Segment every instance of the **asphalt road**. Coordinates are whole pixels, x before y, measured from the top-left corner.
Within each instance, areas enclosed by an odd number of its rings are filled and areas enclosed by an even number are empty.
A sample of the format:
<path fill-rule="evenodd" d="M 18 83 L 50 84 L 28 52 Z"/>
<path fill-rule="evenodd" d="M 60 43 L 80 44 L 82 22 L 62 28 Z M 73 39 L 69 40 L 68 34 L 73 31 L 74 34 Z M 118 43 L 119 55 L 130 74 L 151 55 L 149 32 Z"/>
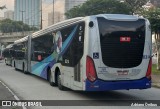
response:
<path fill-rule="evenodd" d="M 125 102 L 129 100 L 159 100 L 160 103 L 160 89 L 154 88 L 143 90 L 123 90 L 117 91 L 97 92 L 79 92 L 68 90 L 64 91 L 60 91 L 57 87 L 51 87 L 47 81 L 36 76 L 32 75 L 26 75 L 19 71 L 16 71 L 13 67 L 7 66 L 1 61 L 0 62 L 0 81 L 4 82 L 21 100 L 74 100 L 119 100 L 114 102 L 103 101 L 104 104 L 113 105 L 111 106 L 63 106 L 46 107 L 42 107 L 40 108 L 43 109 L 90 109 L 88 108 L 97 109 L 152 109 L 150 108 L 156 109 L 160 109 L 160 107 L 135 107 L 113 106 L 118 103 Z M 39 109 L 40 107 L 26 107 L 29 109 Z"/>

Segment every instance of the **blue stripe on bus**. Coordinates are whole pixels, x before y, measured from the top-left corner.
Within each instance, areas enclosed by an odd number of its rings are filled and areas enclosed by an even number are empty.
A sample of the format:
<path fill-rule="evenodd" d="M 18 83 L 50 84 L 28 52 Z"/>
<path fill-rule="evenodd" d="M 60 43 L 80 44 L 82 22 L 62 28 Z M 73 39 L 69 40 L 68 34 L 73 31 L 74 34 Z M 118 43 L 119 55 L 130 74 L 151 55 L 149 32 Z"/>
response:
<path fill-rule="evenodd" d="M 61 55 L 63 55 L 66 50 L 71 43 L 72 39 L 73 41 L 73 36 L 75 36 L 75 33 L 78 27 L 78 25 L 77 25 L 69 36 L 62 45 L 62 50 Z"/>
<path fill-rule="evenodd" d="M 37 68 L 33 70 L 32 69 L 32 73 L 38 76 L 40 76 L 40 75 L 39 71 L 40 73 L 46 66 L 47 65 L 49 64 L 47 63 L 38 63 Z"/>
<path fill-rule="evenodd" d="M 128 89 L 126 90 L 131 89 L 144 89 L 151 88 L 151 80 L 150 80 L 145 77 L 146 78 L 143 78 L 139 80 L 132 80 L 128 81 L 130 80 L 122 81 L 113 82 L 109 81 L 97 80 L 94 82 L 93 83 L 91 82 L 87 79 L 85 83 L 86 83 L 86 89 L 84 90 L 89 91 L 100 91 L 115 90 L 122 90 L 126 89 L 124 90 Z"/>
<path fill-rule="evenodd" d="M 71 43 L 73 39 L 73 38 L 75 35 L 75 33 L 78 27 L 78 25 L 77 25 L 65 41 L 62 45 L 62 50 L 60 54 L 56 56 L 54 51 L 49 57 L 48 57 L 43 60 L 44 61 L 39 62 L 32 66 L 32 68 L 31 72 L 36 75 L 41 76 L 43 78 L 47 79 L 47 75 L 46 72 L 49 65 L 50 69 L 52 66 L 53 68 L 53 66 L 57 61 L 57 59 L 58 61 L 60 57 L 63 56 L 63 55 Z"/>

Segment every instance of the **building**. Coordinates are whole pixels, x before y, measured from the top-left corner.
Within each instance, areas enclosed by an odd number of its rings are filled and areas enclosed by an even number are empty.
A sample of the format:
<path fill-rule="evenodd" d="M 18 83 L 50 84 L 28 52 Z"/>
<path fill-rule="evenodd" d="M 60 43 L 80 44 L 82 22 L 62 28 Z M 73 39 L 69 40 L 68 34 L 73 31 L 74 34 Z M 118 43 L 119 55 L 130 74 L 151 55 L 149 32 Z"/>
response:
<path fill-rule="evenodd" d="M 52 25 L 54 23 L 52 22 L 57 23 L 64 20 L 64 14 L 60 12 L 54 12 L 54 16 L 55 16 L 53 21 L 53 12 L 49 12 L 51 13 L 48 13 L 48 26 Z"/>
<path fill-rule="evenodd" d="M 54 20 L 53 17 L 53 11 L 51 12 L 49 12 L 48 17 L 48 26 L 58 22 L 62 21 L 66 19 L 65 13 L 69 10 L 75 6 L 80 5 L 87 1 L 88 0 L 57 0 L 56 2 L 55 0 L 54 7 Z"/>
<path fill-rule="evenodd" d="M 75 6 L 81 5 L 82 4 L 88 0 L 65 0 L 65 12 L 69 10 Z"/>
<path fill-rule="evenodd" d="M 19 21 L 23 21 L 23 23 L 30 25 L 32 27 L 36 27 L 40 29 L 41 27 L 41 14 L 42 0 L 15 0 L 14 2 L 15 6 L 14 4 L 15 8 L 14 6 L 15 13 L 14 16 L 14 20 Z"/>
<path fill-rule="evenodd" d="M 6 19 L 4 17 L 0 17 L 0 21 Z"/>
<path fill-rule="evenodd" d="M 52 25 L 53 23 L 53 12 L 49 12 L 48 15 L 48 26 Z"/>
<path fill-rule="evenodd" d="M 150 0 L 151 3 L 156 7 L 160 7 L 160 0 Z"/>
<path fill-rule="evenodd" d="M 9 10 L 5 12 L 4 13 L 4 18 L 7 19 L 14 20 L 14 11 L 10 10 Z"/>

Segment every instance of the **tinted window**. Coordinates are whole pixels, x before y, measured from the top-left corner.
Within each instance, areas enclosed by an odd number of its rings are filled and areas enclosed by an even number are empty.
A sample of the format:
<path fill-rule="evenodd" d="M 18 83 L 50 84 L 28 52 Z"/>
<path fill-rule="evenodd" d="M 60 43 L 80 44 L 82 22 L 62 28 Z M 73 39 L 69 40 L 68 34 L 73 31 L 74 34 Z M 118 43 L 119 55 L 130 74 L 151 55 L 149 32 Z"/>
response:
<path fill-rule="evenodd" d="M 63 61 L 62 63 L 63 65 L 75 67 L 79 62 L 83 55 L 84 43 L 84 34 L 85 24 L 86 23 L 82 22 L 78 24 L 77 24 L 64 28 L 61 30 L 63 42 L 64 42 L 74 29 L 77 25 L 78 26 L 74 35 L 74 37 L 71 43 L 66 51 L 63 56 Z M 69 62 L 66 62 L 67 61 Z"/>
<path fill-rule="evenodd" d="M 50 55 L 51 55 L 51 54 L 53 51 L 52 47 L 53 49 L 53 37 L 51 33 L 49 34 L 47 34 L 36 38 L 32 39 L 32 59 L 31 57 L 32 61 L 41 61 L 46 58 Z"/>
<path fill-rule="evenodd" d="M 14 49 L 13 56 L 17 59 L 25 59 L 25 55 L 26 49 L 25 43 L 20 43 L 15 45 L 14 44 Z"/>
<path fill-rule="evenodd" d="M 118 21 L 108 20 L 104 18 L 101 17 L 96 19 L 98 19 L 99 30 L 101 46 L 102 55 L 103 63 L 108 66 L 110 67 L 121 68 L 128 68 L 138 66 L 142 61 L 144 47 L 145 37 L 145 21 L 146 20 L 140 19 L 136 21 Z"/>

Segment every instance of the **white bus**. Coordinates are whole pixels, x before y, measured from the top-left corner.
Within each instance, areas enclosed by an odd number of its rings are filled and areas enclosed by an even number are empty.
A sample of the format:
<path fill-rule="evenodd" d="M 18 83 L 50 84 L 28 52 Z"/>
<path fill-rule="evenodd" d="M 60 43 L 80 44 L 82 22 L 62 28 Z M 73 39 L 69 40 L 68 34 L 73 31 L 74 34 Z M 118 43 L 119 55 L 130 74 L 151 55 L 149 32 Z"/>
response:
<path fill-rule="evenodd" d="M 24 73 L 28 73 L 26 72 L 30 70 L 26 69 L 28 68 L 28 64 L 27 63 L 31 60 L 27 60 L 30 58 L 27 57 L 29 52 L 26 50 L 30 49 L 28 45 L 26 44 L 29 44 L 28 41 L 29 36 L 27 36 L 14 42 L 13 49 L 14 47 L 14 56 L 13 65 L 15 68 L 16 69 L 22 70 Z"/>
<path fill-rule="evenodd" d="M 144 18 L 136 16 L 131 15 L 111 14 L 100 14 L 91 16 L 74 18 L 55 24 L 47 28 L 34 33 L 31 35 L 19 40 L 15 41 L 14 45 L 18 47 L 16 50 L 21 51 L 15 62 L 15 67 L 24 71 L 25 72 L 29 72 L 36 75 L 48 80 L 50 84 L 54 86 L 58 85 L 59 89 L 63 90 L 65 86 L 73 90 L 94 91 L 120 90 L 125 89 L 127 90 L 132 89 L 146 89 L 151 87 L 151 55 L 152 49 L 150 24 L 148 20 Z"/>
<path fill-rule="evenodd" d="M 8 65 L 12 66 L 13 56 L 14 58 L 14 53 L 13 44 L 9 44 L 3 51 L 3 56 L 5 59 L 5 64 Z"/>

